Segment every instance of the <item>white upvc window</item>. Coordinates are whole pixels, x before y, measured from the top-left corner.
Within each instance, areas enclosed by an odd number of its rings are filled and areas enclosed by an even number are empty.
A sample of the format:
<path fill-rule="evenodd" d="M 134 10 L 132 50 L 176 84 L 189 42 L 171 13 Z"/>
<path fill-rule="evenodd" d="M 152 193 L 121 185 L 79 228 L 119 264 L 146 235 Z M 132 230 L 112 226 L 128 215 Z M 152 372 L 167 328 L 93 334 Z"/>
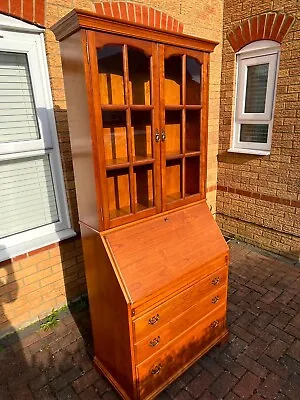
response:
<path fill-rule="evenodd" d="M 271 146 L 273 119 L 280 50 L 280 45 L 276 42 L 265 40 L 261 40 L 250 44 L 244 47 L 237 55 L 236 105 L 235 106 L 235 117 L 233 141 L 230 152 L 238 152 L 251 154 L 266 155 L 270 154 Z"/>
<path fill-rule="evenodd" d="M 46 57 L 43 33 L 43 29 L 5 15 L 0 15 L 0 261 L 25 253 L 75 235 L 70 223 L 60 157 Z"/>

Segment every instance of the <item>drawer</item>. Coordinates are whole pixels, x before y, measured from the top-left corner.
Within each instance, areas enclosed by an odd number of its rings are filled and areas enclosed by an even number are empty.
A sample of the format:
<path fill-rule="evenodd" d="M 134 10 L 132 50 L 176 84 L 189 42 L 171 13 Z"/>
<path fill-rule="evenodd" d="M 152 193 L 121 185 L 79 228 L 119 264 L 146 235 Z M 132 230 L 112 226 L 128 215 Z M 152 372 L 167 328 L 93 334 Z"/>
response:
<path fill-rule="evenodd" d="M 181 373 L 195 360 L 204 353 L 226 333 L 225 322 L 225 315 L 226 309 L 225 305 L 221 305 L 218 309 L 209 314 L 196 324 L 152 357 L 148 359 L 137 367 L 140 396 L 143 399 L 147 398 L 151 393 L 155 392 L 160 388 L 164 387 L 174 378 Z"/>
<path fill-rule="evenodd" d="M 200 302 L 197 303 L 181 314 L 179 316 L 173 315 L 174 319 L 169 322 L 158 329 L 151 335 L 134 345 L 136 364 L 140 364 L 146 359 L 154 354 L 169 343 L 178 336 L 195 324 L 209 313 L 213 311 L 226 301 L 227 287 L 224 285 L 213 292 Z"/>
<path fill-rule="evenodd" d="M 216 288 L 224 285 L 227 282 L 228 266 L 218 270 L 177 295 L 146 313 L 134 321 L 133 324 L 135 343 L 154 333 L 158 329 L 173 319 L 176 315 L 180 314 L 209 295 L 214 292 Z"/>

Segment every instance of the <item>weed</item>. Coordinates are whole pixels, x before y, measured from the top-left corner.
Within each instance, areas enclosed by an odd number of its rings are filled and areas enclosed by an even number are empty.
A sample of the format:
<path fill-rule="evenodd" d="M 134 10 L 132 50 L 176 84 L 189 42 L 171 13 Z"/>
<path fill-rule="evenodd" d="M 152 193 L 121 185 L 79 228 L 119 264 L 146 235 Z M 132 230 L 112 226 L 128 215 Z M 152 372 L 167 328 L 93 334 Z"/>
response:
<path fill-rule="evenodd" d="M 46 317 L 44 321 L 41 325 L 40 328 L 45 331 L 47 331 L 50 329 L 52 329 L 58 324 L 59 320 L 57 316 L 58 316 L 59 310 L 56 310 L 52 309 L 52 311 L 50 315 Z"/>
<path fill-rule="evenodd" d="M 88 300 L 86 297 L 81 297 L 78 301 L 73 304 L 73 307 L 74 311 L 79 312 L 86 311 L 88 308 L 89 307 Z"/>

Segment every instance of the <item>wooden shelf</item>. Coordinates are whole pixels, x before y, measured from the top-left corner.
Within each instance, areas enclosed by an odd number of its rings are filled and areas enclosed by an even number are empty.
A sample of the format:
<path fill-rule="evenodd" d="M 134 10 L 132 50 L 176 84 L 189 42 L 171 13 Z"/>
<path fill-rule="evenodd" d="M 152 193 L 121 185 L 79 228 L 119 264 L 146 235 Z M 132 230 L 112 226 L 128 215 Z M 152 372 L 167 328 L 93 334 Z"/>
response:
<path fill-rule="evenodd" d="M 102 110 L 105 111 L 124 111 L 128 109 L 128 106 L 125 104 L 102 104 L 101 107 Z"/>
<path fill-rule="evenodd" d="M 184 154 L 180 153 L 170 152 L 166 152 L 166 160 L 171 160 L 182 159 L 184 156 Z"/>
<path fill-rule="evenodd" d="M 165 110 L 172 110 L 170 111 L 175 110 L 173 111 L 179 110 L 179 111 L 184 109 L 184 106 L 182 105 L 165 105 Z"/>
<path fill-rule="evenodd" d="M 172 193 L 167 195 L 167 201 L 168 203 L 182 199 L 182 194 L 179 192 L 175 192 L 177 193 Z"/>
<path fill-rule="evenodd" d="M 129 167 L 130 164 L 126 158 L 120 158 L 118 159 L 114 159 L 106 160 L 106 169 L 108 170 L 112 170 L 120 168 L 125 168 Z"/>
<path fill-rule="evenodd" d="M 123 207 L 115 210 L 111 210 L 110 212 L 110 216 L 113 220 L 114 219 L 129 215 L 131 214 L 131 211 L 130 206 L 126 206 L 128 207 Z"/>
<path fill-rule="evenodd" d="M 199 151 L 188 151 L 185 153 L 185 157 L 188 157 L 186 158 L 191 157 L 200 156 L 201 154 L 201 152 Z"/>

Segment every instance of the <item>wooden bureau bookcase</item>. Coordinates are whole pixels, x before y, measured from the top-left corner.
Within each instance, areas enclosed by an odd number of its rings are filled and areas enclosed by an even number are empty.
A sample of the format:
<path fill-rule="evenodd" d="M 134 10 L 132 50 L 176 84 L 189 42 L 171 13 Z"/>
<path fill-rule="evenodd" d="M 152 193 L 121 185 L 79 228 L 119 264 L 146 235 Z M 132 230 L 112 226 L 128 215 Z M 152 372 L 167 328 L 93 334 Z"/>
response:
<path fill-rule="evenodd" d="M 78 10 L 74 10 L 52 28 L 60 44 L 77 195 L 94 342 L 96 367 L 103 372 L 124 399 L 152 399 L 203 354 L 226 338 L 226 307 L 228 264 L 228 248 L 206 204 L 208 97 L 208 81 L 209 55 L 217 43 L 185 35 L 166 32 Z"/>

